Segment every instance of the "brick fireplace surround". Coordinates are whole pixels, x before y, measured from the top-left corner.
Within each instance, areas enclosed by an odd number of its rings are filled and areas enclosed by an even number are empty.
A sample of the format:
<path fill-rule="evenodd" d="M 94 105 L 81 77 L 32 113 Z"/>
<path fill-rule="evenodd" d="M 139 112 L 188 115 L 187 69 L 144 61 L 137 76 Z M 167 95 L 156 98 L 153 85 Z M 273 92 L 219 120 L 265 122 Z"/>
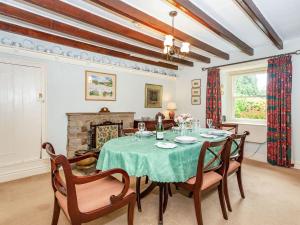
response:
<path fill-rule="evenodd" d="M 98 113 L 66 113 L 68 118 L 67 137 L 67 157 L 73 157 L 76 150 L 84 150 L 88 149 L 88 132 L 90 128 L 91 123 L 95 124 L 102 123 L 106 121 L 117 122 L 123 121 L 123 128 L 129 128 L 133 127 L 134 117 L 134 112 L 103 112 Z"/>

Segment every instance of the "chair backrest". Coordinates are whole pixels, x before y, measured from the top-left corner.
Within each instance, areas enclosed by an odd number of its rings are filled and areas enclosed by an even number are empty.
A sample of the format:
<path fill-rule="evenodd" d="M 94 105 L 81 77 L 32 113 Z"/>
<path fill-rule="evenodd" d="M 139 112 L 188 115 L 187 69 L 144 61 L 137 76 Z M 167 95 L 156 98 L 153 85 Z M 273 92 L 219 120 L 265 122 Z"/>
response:
<path fill-rule="evenodd" d="M 48 142 L 46 142 L 42 144 L 42 148 L 46 150 L 46 151 L 50 157 L 51 167 L 51 180 L 54 193 L 59 192 L 63 195 L 67 197 L 68 205 L 68 210 L 70 215 L 74 215 L 76 213 L 78 214 L 79 212 L 77 199 L 75 187 L 75 183 L 73 181 L 73 177 L 72 170 L 67 158 L 63 155 L 56 155 L 55 152 L 54 148 L 52 144 Z M 63 180 L 59 170 L 62 166 L 63 170 L 65 181 Z"/>
<path fill-rule="evenodd" d="M 130 136 L 135 134 L 138 130 L 138 128 L 123 128 L 122 132 L 122 136 Z"/>
<path fill-rule="evenodd" d="M 92 124 L 92 122 L 90 126 L 89 137 L 89 147 L 90 149 L 94 148 L 101 149 L 101 148 L 104 144 L 104 143 L 113 138 L 120 137 L 122 136 L 123 125 L 123 121 L 117 123 L 109 121 L 108 121 L 98 124 Z"/>
<path fill-rule="evenodd" d="M 220 124 L 218 128 L 221 129 L 233 132 L 234 134 L 238 134 L 238 124 L 232 123 L 227 123 L 225 124 Z"/>
<path fill-rule="evenodd" d="M 246 138 L 250 133 L 247 131 L 246 131 L 242 134 L 240 134 L 232 135 L 232 144 L 230 156 L 231 159 L 234 159 L 240 162 L 242 162 L 244 155 L 244 147 Z"/>
<path fill-rule="evenodd" d="M 162 125 L 164 126 L 164 130 L 169 130 L 173 128 L 174 126 L 174 124 L 173 123 L 170 123 Z"/>
<path fill-rule="evenodd" d="M 229 161 L 230 148 L 232 140 L 230 136 L 226 140 L 215 142 L 207 142 L 209 141 L 204 142 L 200 151 L 199 157 L 198 160 L 198 164 L 195 185 L 201 187 L 202 185 L 203 180 L 203 176 L 205 172 L 214 171 L 218 171 L 222 176 L 227 173 Z"/>

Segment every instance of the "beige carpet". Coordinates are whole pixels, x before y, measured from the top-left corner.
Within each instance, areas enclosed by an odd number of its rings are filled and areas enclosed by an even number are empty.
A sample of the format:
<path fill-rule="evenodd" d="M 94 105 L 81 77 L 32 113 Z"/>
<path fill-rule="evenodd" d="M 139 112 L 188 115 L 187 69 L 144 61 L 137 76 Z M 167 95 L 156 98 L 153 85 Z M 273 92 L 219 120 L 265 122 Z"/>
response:
<path fill-rule="evenodd" d="M 205 225 L 219 225 L 223 224 L 234 225 L 294 225 L 300 224 L 300 171 L 298 170 L 281 168 L 270 166 L 266 164 L 247 160 L 244 165 L 244 174 L 243 174 L 246 199 L 242 200 L 239 194 L 236 180 L 234 176 L 230 178 L 230 194 L 233 208 L 233 212 L 229 214 L 229 220 L 225 221 L 222 217 L 217 192 L 213 191 L 206 194 L 202 203 L 203 211 L 203 219 Z M 45 174 L 11 182 L 0 184 L 0 225 L 49 225 L 51 221 L 53 196 L 50 184 L 50 179 L 49 174 Z M 192 200 L 173 190 L 174 195 L 170 200 L 167 210 L 164 216 L 164 225 L 192 225 L 196 224 L 193 204 Z M 143 213 L 135 212 L 135 225 L 157 225 L 157 212 L 158 196 L 156 191 L 147 197 L 142 201 Z M 118 211 L 96 221 L 88 224 L 92 225 L 119 225 L 126 224 L 126 209 Z M 62 212 L 59 221 L 59 225 L 69 224 Z"/>

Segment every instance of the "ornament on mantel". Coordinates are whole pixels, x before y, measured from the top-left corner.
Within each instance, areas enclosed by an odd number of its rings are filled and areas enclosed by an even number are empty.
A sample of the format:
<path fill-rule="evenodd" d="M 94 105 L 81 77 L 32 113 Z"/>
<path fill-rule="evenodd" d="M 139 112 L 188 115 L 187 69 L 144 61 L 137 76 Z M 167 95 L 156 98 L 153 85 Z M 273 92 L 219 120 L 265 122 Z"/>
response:
<path fill-rule="evenodd" d="M 100 113 L 106 112 L 110 112 L 110 110 L 106 107 L 102 107 L 99 112 Z"/>

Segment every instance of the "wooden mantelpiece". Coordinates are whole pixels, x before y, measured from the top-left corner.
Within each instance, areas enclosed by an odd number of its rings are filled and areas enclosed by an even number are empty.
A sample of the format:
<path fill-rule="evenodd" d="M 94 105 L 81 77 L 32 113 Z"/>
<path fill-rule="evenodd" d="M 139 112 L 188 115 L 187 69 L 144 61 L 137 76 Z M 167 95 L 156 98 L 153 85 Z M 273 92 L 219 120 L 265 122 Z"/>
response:
<path fill-rule="evenodd" d="M 106 115 L 104 116 L 110 115 L 114 115 L 119 114 L 117 115 L 124 114 L 135 114 L 135 112 L 100 112 L 96 113 L 88 112 L 77 112 L 75 113 L 66 113 L 67 116 L 74 116 L 89 115 Z"/>
<path fill-rule="evenodd" d="M 84 112 L 76 112 L 74 113 L 66 113 L 68 118 L 67 135 L 67 157 L 73 157 L 76 150 L 84 150 L 88 149 L 88 132 L 90 129 L 90 123 L 102 123 L 106 121 L 117 122 L 123 121 L 123 128 L 129 128 L 133 127 L 134 117 L 135 112 L 102 112 L 98 113 Z"/>

